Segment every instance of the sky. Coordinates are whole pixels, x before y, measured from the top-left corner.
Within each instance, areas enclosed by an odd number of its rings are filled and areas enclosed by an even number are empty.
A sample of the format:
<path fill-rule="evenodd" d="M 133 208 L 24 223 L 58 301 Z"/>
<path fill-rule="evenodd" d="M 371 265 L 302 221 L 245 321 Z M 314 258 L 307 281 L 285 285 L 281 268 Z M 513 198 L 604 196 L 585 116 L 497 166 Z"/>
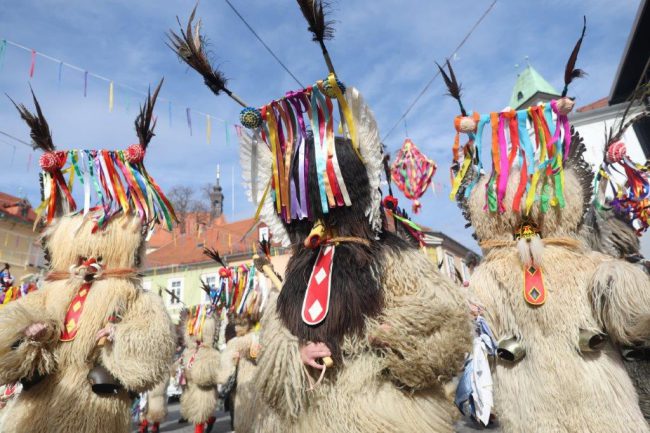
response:
<path fill-rule="evenodd" d="M 148 169 L 165 191 L 178 184 L 195 188 L 199 199 L 201 186 L 214 181 L 217 164 L 221 166 L 221 181 L 225 194 L 225 212 L 229 221 L 250 217 L 255 213 L 241 186 L 236 137 L 232 126 L 238 122 L 239 106 L 225 96 L 214 97 L 195 72 L 181 64 L 165 44 L 165 31 L 177 27 L 177 14 L 184 23 L 194 4 L 194 0 L 92 0 L 0 0 L 0 40 L 7 39 L 114 81 L 114 109 L 109 111 L 109 84 L 89 76 L 84 97 L 84 73 L 63 66 L 60 81 L 58 63 L 36 56 L 33 78 L 29 79 L 31 53 L 8 45 L 0 71 L 0 91 L 31 107 L 29 84 L 38 96 L 58 148 L 124 148 L 138 140 L 132 125 L 147 88 L 165 78 L 157 111 L 158 125 L 145 161 Z M 465 107 L 481 112 L 496 111 L 507 105 L 518 73 L 529 61 L 556 89 L 561 89 L 564 66 L 581 29 L 583 14 L 589 25 L 577 65 L 590 75 L 572 84 L 570 92 L 581 106 L 608 96 L 640 1 L 570 0 L 524 1 L 500 0 L 453 58 L 454 69 L 463 86 Z M 374 111 L 383 138 L 437 70 L 434 65 L 448 57 L 493 0 L 425 0 L 337 0 L 332 12 L 337 34 L 327 45 L 341 81 L 359 88 Z M 414 218 L 417 222 L 450 235 L 468 247 L 479 251 L 455 203 L 449 201 L 449 167 L 457 106 L 438 77 L 403 123 L 384 141 L 391 153 L 397 152 L 407 134 L 418 147 L 438 164 L 435 191 L 428 191 L 421 200 L 423 210 Z M 259 106 L 300 87 L 272 58 L 223 0 L 202 0 L 198 10 L 213 58 L 230 80 L 229 87 L 252 105 Z M 293 0 L 230 0 L 240 12 L 304 85 L 326 77 L 326 69 L 318 46 L 312 42 L 301 13 Z M 27 197 L 35 206 L 39 203 L 37 152 L 0 134 L 0 191 Z M 0 131 L 29 142 L 29 132 L 8 99 L 0 97 Z M 207 143 L 205 118 L 198 111 L 213 116 L 211 142 Z M 186 108 L 191 107 L 192 135 L 186 122 Z M 410 210 L 410 204 L 399 194 L 400 204 Z M 227 139 L 225 124 L 230 125 Z"/>

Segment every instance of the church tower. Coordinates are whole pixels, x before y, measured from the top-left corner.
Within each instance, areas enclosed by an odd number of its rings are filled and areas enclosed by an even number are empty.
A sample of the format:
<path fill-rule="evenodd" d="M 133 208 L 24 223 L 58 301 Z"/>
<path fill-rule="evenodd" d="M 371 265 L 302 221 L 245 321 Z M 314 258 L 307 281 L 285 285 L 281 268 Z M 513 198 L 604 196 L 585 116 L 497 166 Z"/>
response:
<path fill-rule="evenodd" d="M 518 76 L 514 87 L 509 106 L 513 109 L 517 110 L 527 108 L 542 102 L 546 102 L 559 97 L 560 93 L 547 81 L 529 64 Z"/>
<path fill-rule="evenodd" d="M 216 178 L 216 183 L 212 187 L 209 194 L 211 204 L 210 209 L 210 216 L 211 220 L 218 218 L 222 215 L 223 211 L 223 207 L 224 197 L 223 190 L 220 184 L 220 167 L 221 166 L 217 165 Z"/>

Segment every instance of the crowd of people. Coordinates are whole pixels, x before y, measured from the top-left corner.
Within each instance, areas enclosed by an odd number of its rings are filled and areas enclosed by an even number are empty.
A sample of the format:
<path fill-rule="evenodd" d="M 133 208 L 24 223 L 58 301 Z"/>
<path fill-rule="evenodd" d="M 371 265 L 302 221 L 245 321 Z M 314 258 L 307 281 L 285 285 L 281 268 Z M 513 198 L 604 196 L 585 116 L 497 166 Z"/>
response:
<path fill-rule="evenodd" d="M 459 103 L 452 167 L 452 193 L 484 253 L 466 288 L 442 275 L 420 247 L 422 238 L 392 195 L 383 195 L 381 179 L 388 167 L 374 115 L 358 89 L 338 79 L 326 45 L 334 30 L 323 0 L 297 0 L 327 66 L 325 78 L 257 108 L 229 89 L 222 73 L 209 62 L 195 7 L 186 25 L 171 34 L 169 43 L 180 59 L 199 74 L 213 94 L 225 94 L 242 106 L 240 148 L 243 181 L 260 221 L 270 228 L 273 242 L 292 249 L 284 276 L 274 272 L 265 242 L 250 266 L 232 267 L 213 249 L 204 253 L 220 264 L 219 279 L 213 287 L 197 282 L 210 302 L 186 307 L 175 326 L 157 293 L 143 291 L 138 271 L 143 261 L 147 236 L 157 223 L 170 227 L 176 222 L 173 206 L 143 164 L 156 127 L 153 112 L 160 86 L 145 100 L 135 121 L 138 143 L 123 150 L 62 150 L 56 147 L 42 109 L 34 95 L 35 112 L 16 104 L 41 154 L 43 202 L 39 216 L 49 266 L 38 290 L 15 291 L 8 267 L 2 273 L 4 304 L 0 309 L 0 433 L 127 433 L 135 417 L 140 432 L 158 432 L 167 414 L 167 390 L 170 379 L 181 385 L 181 415 L 200 433 L 213 430 L 216 410 L 223 403 L 231 412 L 234 432 L 329 432 L 452 432 L 461 413 L 486 427 L 498 420 L 503 433 L 650 432 L 650 377 L 646 374 L 650 333 L 650 277 L 637 240 L 648 227 L 650 200 L 649 163 L 630 161 L 622 138 L 625 130 L 648 115 L 649 85 L 640 83 L 629 103 L 639 113 L 620 120 L 606 138 L 602 165 L 596 174 L 584 160 L 585 144 L 568 120 L 575 102 L 567 96 L 570 83 L 585 74 L 576 66 L 584 29 L 568 60 L 562 97 L 529 108 L 479 114 L 465 111 L 457 78 L 449 63 L 439 69 L 451 94 Z M 96 201 L 78 208 L 70 189 L 74 172 L 97 190 Z"/>

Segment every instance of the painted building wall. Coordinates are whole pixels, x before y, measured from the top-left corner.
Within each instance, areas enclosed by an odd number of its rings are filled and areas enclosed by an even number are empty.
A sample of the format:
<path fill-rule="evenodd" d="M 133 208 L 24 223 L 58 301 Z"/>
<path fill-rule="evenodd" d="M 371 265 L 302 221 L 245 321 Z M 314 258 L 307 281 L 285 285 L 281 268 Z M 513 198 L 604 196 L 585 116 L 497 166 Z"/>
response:
<path fill-rule="evenodd" d="M 11 267 L 11 273 L 18 283 L 21 277 L 27 274 L 32 274 L 40 272 L 39 267 L 43 265 L 44 261 L 39 238 L 39 233 L 34 232 L 30 223 L 19 221 L 10 217 L 4 217 L 0 219 L 0 264 L 8 263 Z"/>

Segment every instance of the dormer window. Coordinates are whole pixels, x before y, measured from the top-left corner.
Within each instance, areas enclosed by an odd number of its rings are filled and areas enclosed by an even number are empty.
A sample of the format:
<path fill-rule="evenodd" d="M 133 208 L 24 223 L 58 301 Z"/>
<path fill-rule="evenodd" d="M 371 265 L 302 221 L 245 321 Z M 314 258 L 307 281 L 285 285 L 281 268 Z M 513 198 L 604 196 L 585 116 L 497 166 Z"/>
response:
<path fill-rule="evenodd" d="M 520 90 L 517 94 L 517 100 L 520 101 L 523 99 L 523 94 Z"/>

